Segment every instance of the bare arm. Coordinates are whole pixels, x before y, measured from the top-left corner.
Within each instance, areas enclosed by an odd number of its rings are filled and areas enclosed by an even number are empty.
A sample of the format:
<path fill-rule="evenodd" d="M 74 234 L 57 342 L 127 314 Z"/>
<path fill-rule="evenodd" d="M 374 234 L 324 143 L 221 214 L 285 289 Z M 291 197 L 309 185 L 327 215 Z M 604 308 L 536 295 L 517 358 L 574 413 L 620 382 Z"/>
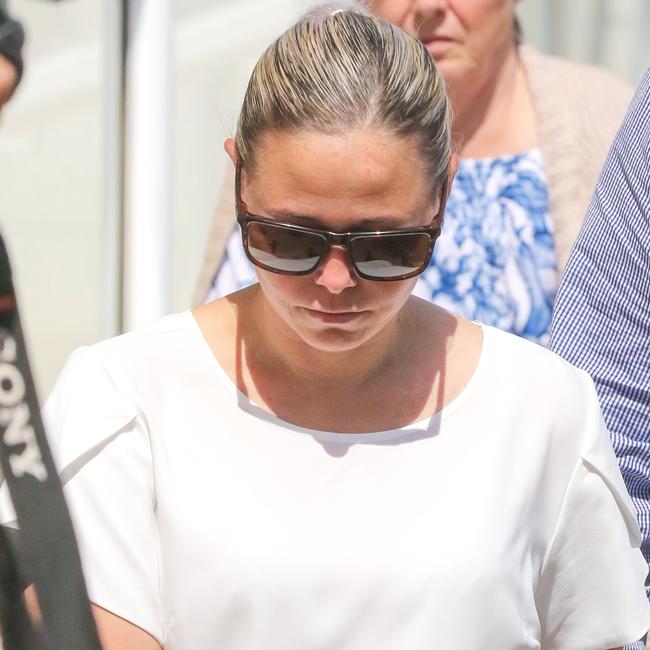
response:
<path fill-rule="evenodd" d="M 91 608 L 94 616 L 103 650 L 162 650 L 160 643 L 152 636 L 141 628 L 97 605 L 92 604 Z M 29 586 L 25 592 L 25 602 L 31 619 L 38 625 L 42 620 L 34 586 Z"/>
<path fill-rule="evenodd" d="M 8 15 L 5 0 L 0 0 L 0 109 L 9 99 L 19 83 L 23 66 L 22 52 L 24 41 L 24 32 L 21 24 Z"/>
<path fill-rule="evenodd" d="M 0 107 L 2 107 L 10 98 L 13 93 L 18 82 L 18 73 L 14 65 L 1 54 L 0 55 Z"/>
<path fill-rule="evenodd" d="M 103 650 L 162 650 L 162 647 L 156 639 L 144 630 L 112 613 L 98 606 L 93 604 L 92 609 L 97 626 Z"/>

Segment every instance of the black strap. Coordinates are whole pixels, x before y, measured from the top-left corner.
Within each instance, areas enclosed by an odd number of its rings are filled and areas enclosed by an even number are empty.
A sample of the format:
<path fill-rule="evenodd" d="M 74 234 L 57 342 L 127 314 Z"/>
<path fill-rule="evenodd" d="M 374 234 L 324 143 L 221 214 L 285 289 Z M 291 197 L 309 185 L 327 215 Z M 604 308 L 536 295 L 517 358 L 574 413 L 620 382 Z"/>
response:
<path fill-rule="evenodd" d="M 4 242 L 0 235 L 0 464 L 7 482 L 19 525 L 21 554 L 37 593 L 43 620 L 44 647 L 55 650 L 100 650 L 100 645 L 89 604 L 76 543 L 70 518 L 45 435 L 17 308 L 9 261 Z M 24 647 L 5 643 L 5 650 Z"/>
<path fill-rule="evenodd" d="M 16 539 L 18 531 L 0 526 L 0 586 L 0 628 L 3 632 L 3 642 L 5 648 L 13 650 L 37 650 L 43 647 L 42 640 L 37 638 L 37 632 L 30 623 L 22 595 L 25 586 L 19 574 L 19 568 L 22 564 L 18 558 L 19 547 L 16 543 Z"/>

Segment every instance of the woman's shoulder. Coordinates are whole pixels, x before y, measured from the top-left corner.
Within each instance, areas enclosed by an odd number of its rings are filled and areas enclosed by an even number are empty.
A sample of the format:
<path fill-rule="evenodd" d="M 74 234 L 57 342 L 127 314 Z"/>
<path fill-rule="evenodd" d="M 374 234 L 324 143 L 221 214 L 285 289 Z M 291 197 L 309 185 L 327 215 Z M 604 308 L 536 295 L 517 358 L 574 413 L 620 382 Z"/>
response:
<path fill-rule="evenodd" d="M 133 331 L 73 351 L 65 363 L 43 408 L 43 415 L 51 440 L 57 465 L 61 470 L 90 450 L 99 448 L 126 431 L 145 438 L 149 435 L 148 429 L 143 423 L 149 421 L 148 415 L 159 405 L 171 402 L 165 397 L 178 391 L 184 384 L 193 384 L 193 377 L 186 371 L 194 356 L 191 349 L 192 323 L 190 311 L 171 315 Z"/>
<path fill-rule="evenodd" d="M 145 368 L 168 367 L 170 363 L 181 362 L 190 342 L 195 335 L 194 328 L 195 324 L 191 312 L 191 310 L 170 314 L 150 323 L 133 329 L 126 332 L 74 350 L 70 356 L 66 365 L 82 365 L 102 370 L 109 374 L 128 373 L 130 369 L 141 367 Z"/>
<path fill-rule="evenodd" d="M 481 325 L 486 343 L 492 356 L 498 357 L 502 366 L 515 368 L 519 366 L 534 367 L 540 371 L 565 374 L 572 376 L 588 376 L 585 372 L 577 368 L 555 353 L 543 346 L 524 338 L 489 325 Z"/>
<path fill-rule="evenodd" d="M 605 70 L 542 54 L 527 46 L 520 46 L 520 52 L 532 98 L 537 130 L 543 156 L 554 228 L 558 266 L 562 271 L 578 233 L 598 175 L 615 134 L 623 119 L 632 94 L 632 87 Z"/>
<path fill-rule="evenodd" d="M 172 380 L 182 374 L 180 366 L 185 358 L 192 356 L 188 349 L 193 336 L 191 311 L 169 315 L 154 322 L 120 335 L 103 340 L 92 345 L 82 346 L 74 350 L 68 357 L 56 381 L 46 405 L 46 411 L 53 402 L 60 403 L 71 400 L 81 408 L 82 403 L 93 404 L 100 410 L 110 402 L 112 406 L 129 415 L 135 414 L 139 386 L 143 385 L 143 379 L 159 382 L 168 378 Z"/>
<path fill-rule="evenodd" d="M 540 345 L 491 327 L 483 326 L 484 340 L 484 351 L 479 369 L 481 374 L 475 385 L 471 407 L 474 413 L 480 413 L 487 421 L 499 424 L 493 434 L 507 446 L 519 450 L 530 465 L 540 467 L 546 472 L 548 461 L 556 465 L 556 474 L 562 484 L 566 481 L 579 458 L 589 456 L 595 443 L 602 445 L 607 437 L 594 384 L 589 375 Z M 526 441 L 524 447 L 519 447 L 522 440 Z"/>
<path fill-rule="evenodd" d="M 540 53 L 529 46 L 520 46 L 520 53 L 533 99 L 540 137 L 547 146 L 556 138 L 561 141 L 569 142 L 571 147 L 577 147 L 590 157 L 597 157 L 599 169 L 604 154 L 622 120 L 633 93 L 633 87 L 607 70 Z"/>
<path fill-rule="evenodd" d="M 560 91 L 553 99 L 560 104 L 575 98 L 580 98 L 584 111 L 594 107 L 584 100 L 586 95 L 590 102 L 596 102 L 597 106 L 606 105 L 613 101 L 624 109 L 632 97 L 633 89 L 631 85 L 603 68 L 575 62 L 562 58 L 542 53 L 531 46 L 522 45 L 519 50 L 533 94 L 541 92 L 550 92 L 554 89 Z"/>
<path fill-rule="evenodd" d="M 144 341 L 156 339 L 160 337 L 172 338 L 181 334 L 187 330 L 191 322 L 191 312 L 189 310 L 170 314 L 156 320 L 123 333 L 100 341 L 90 346 L 94 353 L 101 356 L 110 356 L 119 351 L 139 347 Z"/>
<path fill-rule="evenodd" d="M 568 413 L 575 413 L 577 404 L 590 409 L 595 403 L 595 388 L 589 375 L 541 345 L 496 328 L 461 318 L 435 305 L 418 300 L 415 304 L 418 309 L 417 336 L 411 337 L 417 341 L 421 354 L 437 355 L 441 346 L 432 345 L 434 341 L 440 342 L 445 351 L 437 363 L 445 368 L 446 384 L 454 385 L 456 375 L 460 375 L 462 384 L 472 385 L 472 394 L 481 399 L 478 411 L 500 409 L 534 415 L 538 413 L 556 413 L 560 419 Z"/>
<path fill-rule="evenodd" d="M 596 404 L 596 395 L 592 378 L 584 371 L 577 368 L 553 352 L 542 346 L 515 335 L 487 326 L 482 326 L 484 337 L 484 362 L 487 369 L 486 378 L 494 391 L 507 394 L 512 403 L 528 404 L 550 412 L 555 408 L 558 413 L 565 413 L 567 409 L 575 411 L 576 407 Z"/>
<path fill-rule="evenodd" d="M 214 371 L 214 353 L 221 352 L 217 357 L 234 357 L 238 330 L 238 309 L 249 289 L 245 289 L 192 310 L 170 314 L 156 321 L 74 352 L 69 362 L 75 365 L 78 358 L 99 372 L 109 375 L 126 386 L 135 387 L 145 387 L 155 394 L 173 387 L 182 382 L 195 381 L 199 385 Z"/>

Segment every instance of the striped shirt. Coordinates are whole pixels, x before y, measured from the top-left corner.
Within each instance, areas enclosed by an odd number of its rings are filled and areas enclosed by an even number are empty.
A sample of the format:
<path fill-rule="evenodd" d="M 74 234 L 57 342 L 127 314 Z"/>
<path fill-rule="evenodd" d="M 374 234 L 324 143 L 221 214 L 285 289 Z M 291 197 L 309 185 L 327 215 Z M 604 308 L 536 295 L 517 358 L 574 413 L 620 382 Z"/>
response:
<path fill-rule="evenodd" d="M 575 244 L 558 292 L 551 330 L 551 349 L 591 374 L 596 384 L 603 411 L 626 484 L 636 508 L 643 537 L 642 552 L 650 562 L 650 68 L 635 95 L 622 125 L 611 148 L 600 176 L 580 235 Z"/>

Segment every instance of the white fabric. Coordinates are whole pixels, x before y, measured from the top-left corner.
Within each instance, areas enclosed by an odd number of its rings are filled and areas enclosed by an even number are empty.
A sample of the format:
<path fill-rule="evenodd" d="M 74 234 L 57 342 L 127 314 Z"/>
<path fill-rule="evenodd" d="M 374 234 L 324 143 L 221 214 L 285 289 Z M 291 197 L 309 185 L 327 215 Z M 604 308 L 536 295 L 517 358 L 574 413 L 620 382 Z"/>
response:
<path fill-rule="evenodd" d="M 494 649 L 603 650 L 636 640 L 650 627 L 650 612 L 642 584 L 648 569 L 638 549 L 640 534 L 600 415 L 590 378 L 540 347 L 486 326 L 481 361 L 468 387 L 442 413 L 399 430 L 362 434 L 317 432 L 290 425 L 256 407 L 239 392 L 215 360 L 190 312 L 174 315 L 144 329 L 73 353 L 44 410 L 79 538 L 91 600 L 153 633 L 168 650 L 369 650 Z M 13 518 L 5 503 L 2 520 Z"/>

